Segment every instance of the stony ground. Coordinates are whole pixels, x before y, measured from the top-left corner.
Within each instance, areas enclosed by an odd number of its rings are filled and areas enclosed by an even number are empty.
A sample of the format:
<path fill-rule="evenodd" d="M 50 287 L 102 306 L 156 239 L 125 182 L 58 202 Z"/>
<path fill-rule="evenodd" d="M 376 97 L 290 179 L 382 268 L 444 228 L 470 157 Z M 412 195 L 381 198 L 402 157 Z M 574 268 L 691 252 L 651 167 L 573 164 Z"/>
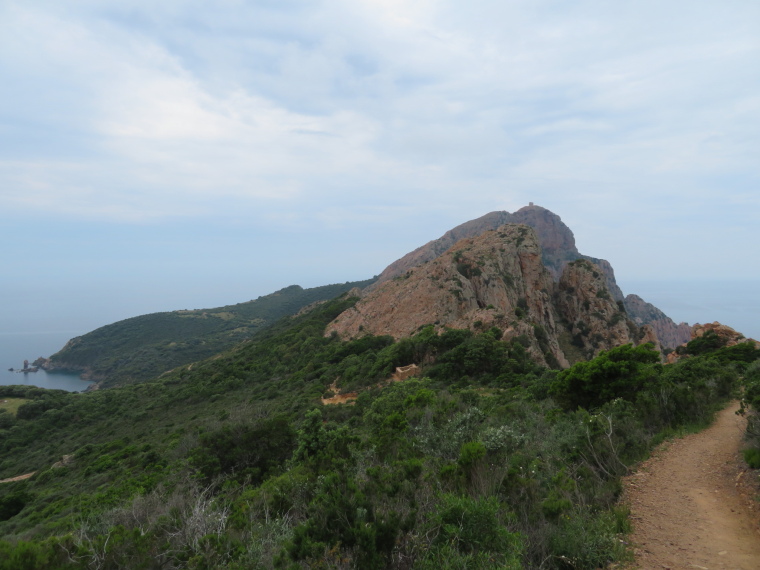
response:
<path fill-rule="evenodd" d="M 739 403 L 733 403 L 719 414 L 714 424 L 705 431 L 666 443 L 633 474 L 624 481 L 624 501 L 630 506 L 634 530 L 631 537 L 636 557 L 634 568 L 651 569 L 760 570 L 760 503 L 755 501 L 760 491 L 757 471 L 749 470 L 739 454 L 746 420 L 735 414 Z"/>

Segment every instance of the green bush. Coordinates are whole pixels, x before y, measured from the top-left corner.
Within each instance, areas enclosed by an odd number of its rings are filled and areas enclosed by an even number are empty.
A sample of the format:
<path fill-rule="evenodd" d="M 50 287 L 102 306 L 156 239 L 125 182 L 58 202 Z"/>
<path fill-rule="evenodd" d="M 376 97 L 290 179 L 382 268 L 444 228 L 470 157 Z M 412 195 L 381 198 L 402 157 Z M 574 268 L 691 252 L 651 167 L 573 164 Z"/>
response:
<path fill-rule="evenodd" d="M 6 484 L 13 489 L 9 492 L 6 492 L 0 499 L 0 521 L 5 521 L 15 516 L 22 511 L 25 506 L 32 498 L 30 494 L 26 491 L 26 483 L 19 486 Z"/>
<path fill-rule="evenodd" d="M 432 544 L 439 547 L 449 545 L 462 554 L 475 555 L 486 553 L 496 557 L 493 562 L 507 567 L 518 560 L 523 548 L 521 537 L 517 534 L 511 532 L 505 527 L 509 520 L 496 498 L 475 499 L 453 495 L 445 495 L 429 523 L 436 534 Z"/>
<path fill-rule="evenodd" d="M 595 513 L 585 510 L 580 510 L 560 517 L 560 524 L 553 528 L 550 540 L 551 550 L 559 568 L 578 569 L 587 569 L 606 568 L 613 561 L 625 559 L 627 555 L 624 544 L 619 540 L 619 535 L 626 531 L 627 525 L 619 523 L 628 519 L 618 516 L 615 512 Z"/>
<path fill-rule="evenodd" d="M 190 453 L 190 462 L 199 472 L 208 484 L 221 474 L 242 481 L 248 480 L 257 485 L 271 473 L 282 467 L 285 461 L 289 459 L 295 447 L 295 433 L 286 419 L 280 417 L 272 419 L 264 420 L 257 424 L 249 425 L 243 424 L 223 426 L 220 430 L 200 435 L 199 446 Z"/>
<path fill-rule="evenodd" d="M 760 449 L 751 448 L 743 450 L 743 455 L 746 462 L 750 468 L 755 469 L 760 469 Z"/>
<path fill-rule="evenodd" d="M 570 368 L 559 373 L 551 389 L 551 394 L 566 408 L 573 409 L 579 406 L 588 409 L 597 407 L 616 398 L 622 398 L 634 402 L 639 392 L 657 383 L 661 368 L 659 364 L 659 353 L 654 349 L 652 343 L 636 346 L 629 344 L 603 351 L 591 361 L 577 363 Z"/>
<path fill-rule="evenodd" d="M 64 550 L 56 547 L 53 541 L 37 542 L 28 541 L 8 542 L 0 539 L 0 570 L 26 570 L 55 569 L 60 570 L 73 569 L 79 566 L 68 561 Z"/>
<path fill-rule="evenodd" d="M 415 563 L 414 570 L 490 570 L 497 568 L 504 570 L 520 570 L 524 568 L 518 556 L 509 554 L 496 556 L 488 552 L 464 553 L 458 550 L 453 546 L 448 544 L 432 547 L 424 556 Z"/>
<path fill-rule="evenodd" d="M 4 409 L 0 409 L 0 429 L 7 429 L 15 425 L 16 421 L 13 415 L 9 413 Z"/>

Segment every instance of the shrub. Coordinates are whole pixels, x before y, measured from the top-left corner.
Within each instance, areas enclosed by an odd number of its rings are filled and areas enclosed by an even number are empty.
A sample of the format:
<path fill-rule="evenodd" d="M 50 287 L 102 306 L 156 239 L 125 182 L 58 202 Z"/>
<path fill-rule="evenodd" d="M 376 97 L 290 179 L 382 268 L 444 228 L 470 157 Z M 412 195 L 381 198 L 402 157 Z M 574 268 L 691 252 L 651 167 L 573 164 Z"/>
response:
<path fill-rule="evenodd" d="M 23 488 L 17 488 L 10 492 L 5 494 L 0 500 L 0 521 L 8 520 L 18 514 L 32 498 Z"/>
<path fill-rule="evenodd" d="M 457 461 L 459 466 L 468 477 L 469 478 L 471 472 L 481 459 L 485 457 L 486 453 L 486 447 L 479 441 L 472 441 L 463 444 L 461 448 L 459 457 Z"/>
<path fill-rule="evenodd" d="M 755 469 L 760 469 L 760 449 L 751 448 L 743 450 L 743 455 L 746 462 L 750 468 Z"/>
<path fill-rule="evenodd" d="M 634 347 L 630 344 L 603 351 L 593 360 L 576 364 L 570 368 L 559 373 L 551 389 L 552 395 L 567 408 L 583 407 L 587 409 L 597 407 L 616 398 L 623 398 L 633 402 L 638 392 L 650 385 L 656 383 L 661 368 L 659 364 L 659 354 L 650 343 Z"/>
<path fill-rule="evenodd" d="M 432 517 L 431 523 L 437 532 L 433 544 L 438 545 L 450 544 L 461 553 L 472 554 L 483 552 L 499 554 L 508 559 L 513 558 L 523 550 L 520 536 L 507 530 L 505 524 L 508 520 L 495 497 L 480 499 L 450 495 L 446 495 Z"/>
<path fill-rule="evenodd" d="M 0 570 L 37 570 L 43 568 L 72 569 L 77 566 L 67 561 L 64 550 L 55 547 L 52 541 L 41 542 L 34 542 L 20 541 L 13 543 L 5 541 L 0 541 Z"/>
<path fill-rule="evenodd" d="M 726 340 L 720 337 L 712 330 L 708 330 L 705 334 L 688 342 L 686 346 L 686 350 L 689 354 L 696 355 L 714 351 L 726 345 Z"/>
<path fill-rule="evenodd" d="M 625 547 L 618 539 L 618 535 L 625 530 L 625 525 L 619 524 L 627 518 L 618 516 L 613 512 L 606 512 L 598 514 L 587 511 L 579 511 L 569 515 L 563 515 L 560 519 L 560 524 L 554 528 L 550 540 L 552 554 L 563 564 L 559 567 L 572 568 L 606 568 L 611 562 L 625 558 Z"/>
<path fill-rule="evenodd" d="M 0 429 L 6 429 L 12 427 L 16 423 L 13 414 L 9 413 L 4 409 L 0 409 Z"/>
<path fill-rule="evenodd" d="M 190 461 L 208 483 L 221 474 L 229 475 L 241 481 L 249 477 L 253 483 L 258 483 L 279 467 L 290 457 L 295 445 L 295 433 L 285 418 L 275 418 L 263 421 L 256 425 L 247 425 L 225 426 L 219 430 L 201 435 L 199 446 L 191 452 Z"/>

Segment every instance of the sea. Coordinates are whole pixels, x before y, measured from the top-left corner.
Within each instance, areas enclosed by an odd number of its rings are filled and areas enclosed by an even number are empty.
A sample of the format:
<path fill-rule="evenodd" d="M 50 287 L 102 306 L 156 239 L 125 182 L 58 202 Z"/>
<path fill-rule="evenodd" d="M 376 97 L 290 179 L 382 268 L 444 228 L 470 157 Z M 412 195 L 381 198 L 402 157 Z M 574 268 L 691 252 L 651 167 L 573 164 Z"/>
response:
<path fill-rule="evenodd" d="M 48 357 L 61 349 L 70 338 L 77 335 L 65 332 L 28 332 L 18 333 L 0 332 L 0 385 L 17 385 L 34 386 L 51 389 L 59 389 L 71 392 L 80 392 L 86 390 L 91 383 L 80 378 L 78 374 L 54 372 L 49 373 L 42 370 L 26 373 L 11 371 L 9 369 L 19 370 L 23 368 L 24 360 L 28 360 L 31 367 L 32 362 L 40 356 Z"/>

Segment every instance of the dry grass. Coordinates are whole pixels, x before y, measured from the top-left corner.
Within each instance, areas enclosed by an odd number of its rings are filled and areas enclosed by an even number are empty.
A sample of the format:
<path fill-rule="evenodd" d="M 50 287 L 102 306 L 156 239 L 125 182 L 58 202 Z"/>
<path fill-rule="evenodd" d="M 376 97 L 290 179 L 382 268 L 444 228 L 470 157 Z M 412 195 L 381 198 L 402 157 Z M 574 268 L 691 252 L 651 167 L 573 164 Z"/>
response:
<path fill-rule="evenodd" d="M 25 403 L 30 400 L 21 398 L 0 398 L 0 409 L 4 409 L 15 416 L 18 409 L 21 405 Z"/>

